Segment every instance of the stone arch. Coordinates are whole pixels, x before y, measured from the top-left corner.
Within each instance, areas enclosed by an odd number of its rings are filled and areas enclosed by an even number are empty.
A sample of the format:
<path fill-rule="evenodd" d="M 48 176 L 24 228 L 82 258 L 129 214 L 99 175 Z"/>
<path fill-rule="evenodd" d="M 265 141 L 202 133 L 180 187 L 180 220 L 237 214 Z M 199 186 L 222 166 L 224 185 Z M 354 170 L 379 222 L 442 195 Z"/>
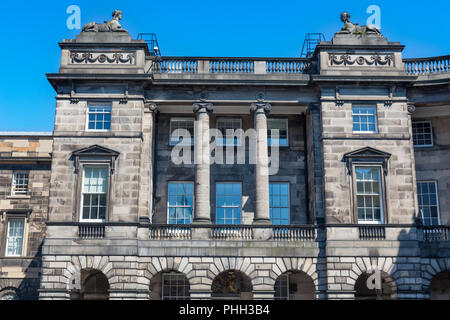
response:
<path fill-rule="evenodd" d="M 210 265 L 210 269 L 207 273 L 207 277 L 209 280 L 208 282 L 211 286 L 215 277 L 224 271 L 233 270 L 241 272 L 250 279 L 253 287 L 257 284 L 255 283 L 256 275 L 253 271 L 255 270 L 255 263 L 252 263 L 251 258 L 247 258 L 239 257 L 235 258 L 231 257 L 223 257 L 219 258 L 214 258 L 212 263 Z"/>
<path fill-rule="evenodd" d="M 81 270 L 86 269 L 94 269 L 99 271 L 103 273 L 107 279 L 110 286 L 118 281 L 117 277 L 113 278 L 113 268 L 108 256 L 73 256 L 63 274 L 66 278 L 66 287 L 69 293 L 81 289 Z"/>
<path fill-rule="evenodd" d="M 6 286 L 6 287 L 0 289 L 0 300 L 20 300 L 20 296 L 18 288 L 10 286 Z"/>
<path fill-rule="evenodd" d="M 389 287 L 392 292 L 391 298 L 397 298 L 397 287 L 396 282 L 398 279 L 399 272 L 396 273 L 396 267 L 392 258 L 378 257 L 368 258 L 370 257 L 357 257 L 352 265 L 347 282 L 351 286 L 355 287 L 357 280 L 362 276 L 366 274 L 372 274 L 374 270 L 382 271 L 382 279 Z"/>
<path fill-rule="evenodd" d="M 222 272 L 217 275 L 212 282 L 211 287 L 211 299 L 226 299 L 253 300 L 253 286 L 250 277 L 241 271 L 232 269 L 230 269 Z"/>
<path fill-rule="evenodd" d="M 152 257 L 148 263 L 147 261 L 148 280 L 151 281 L 151 279 L 159 273 L 170 271 L 178 272 L 185 275 L 188 279 L 192 286 L 191 279 L 188 275 L 192 269 L 192 265 L 189 262 L 188 258 L 184 257 Z"/>
<path fill-rule="evenodd" d="M 367 282 L 371 274 L 366 272 L 362 273 L 355 282 L 354 288 L 355 292 L 355 300 L 374 300 L 372 299 L 380 300 L 391 300 L 397 298 L 397 291 L 395 283 L 392 277 L 385 272 L 381 270 L 381 290 L 371 289 L 373 290 L 368 289 Z"/>
<path fill-rule="evenodd" d="M 312 278 L 308 274 L 303 271 L 295 270 L 288 270 L 280 275 L 275 282 L 274 286 L 275 296 L 274 296 L 276 300 L 314 300 L 316 297 L 316 286 Z"/>
<path fill-rule="evenodd" d="M 304 273 L 310 277 L 313 281 L 316 293 L 319 289 L 319 279 L 317 269 L 317 258 L 277 258 L 275 263 L 272 268 L 271 279 L 272 277 L 274 286 L 276 279 L 284 273 L 290 271 L 299 271 Z"/>
<path fill-rule="evenodd" d="M 430 293 L 430 286 L 432 281 L 435 276 L 443 272 L 450 271 L 450 258 L 445 259 L 443 258 L 441 259 L 429 259 L 428 263 L 422 264 L 422 284 L 424 292 L 428 294 Z"/>

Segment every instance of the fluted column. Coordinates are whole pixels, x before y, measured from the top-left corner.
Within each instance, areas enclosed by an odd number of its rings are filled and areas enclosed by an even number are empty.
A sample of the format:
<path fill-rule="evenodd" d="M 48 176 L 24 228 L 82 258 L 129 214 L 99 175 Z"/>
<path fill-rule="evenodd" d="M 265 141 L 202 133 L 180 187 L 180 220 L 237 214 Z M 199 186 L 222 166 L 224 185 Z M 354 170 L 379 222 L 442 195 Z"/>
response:
<path fill-rule="evenodd" d="M 270 224 L 269 192 L 269 166 L 267 132 L 267 116 L 271 109 L 271 105 L 268 103 L 262 102 L 252 103 L 250 111 L 254 114 L 254 127 L 256 131 L 256 154 L 255 177 L 255 210 L 254 223 Z"/>
<path fill-rule="evenodd" d="M 213 105 L 210 103 L 195 103 L 193 106 L 193 110 L 196 116 L 195 128 L 194 147 L 195 179 L 194 195 L 195 199 L 194 215 L 193 222 L 196 223 L 211 223 L 210 204 L 210 148 L 209 144 L 210 140 L 209 114 L 213 111 Z"/>

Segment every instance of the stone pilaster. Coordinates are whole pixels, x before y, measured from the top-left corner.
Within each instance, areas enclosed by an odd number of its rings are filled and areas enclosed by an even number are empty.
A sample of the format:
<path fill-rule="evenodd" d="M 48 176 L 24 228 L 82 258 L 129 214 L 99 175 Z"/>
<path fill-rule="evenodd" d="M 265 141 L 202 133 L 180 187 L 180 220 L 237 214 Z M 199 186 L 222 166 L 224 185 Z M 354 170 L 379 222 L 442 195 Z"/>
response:
<path fill-rule="evenodd" d="M 196 223 L 211 223 L 210 204 L 210 145 L 209 147 L 210 137 L 209 115 L 213 110 L 213 105 L 210 103 L 195 103 L 193 106 L 193 110 L 196 116 L 195 129 L 194 155 L 195 171 L 195 185 L 194 189 L 195 201 L 195 206 L 193 222 Z"/>

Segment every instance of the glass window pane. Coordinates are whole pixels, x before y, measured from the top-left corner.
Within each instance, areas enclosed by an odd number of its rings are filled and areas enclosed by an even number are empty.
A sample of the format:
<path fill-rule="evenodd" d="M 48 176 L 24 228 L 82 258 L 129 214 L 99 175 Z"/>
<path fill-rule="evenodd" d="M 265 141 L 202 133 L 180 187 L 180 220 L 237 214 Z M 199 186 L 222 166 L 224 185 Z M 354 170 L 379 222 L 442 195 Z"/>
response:
<path fill-rule="evenodd" d="M 216 223 L 221 224 L 241 224 L 241 187 L 240 183 L 216 183 Z"/>
<path fill-rule="evenodd" d="M 437 193 L 436 182 L 417 182 L 418 197 L 419 207 L 420 216 L 424 225 L 439 224 L 439 213 L 438 198 Z"/>
<path fill-rule="evenodd" d="M 372 222 L 381 223 L 382 219 L 381 186 L 381 181 L 380 168 L 362 167 L 355 167 L 356 175 L 356 187 L 358 215 L 358 220 L 361 222 Z"/>

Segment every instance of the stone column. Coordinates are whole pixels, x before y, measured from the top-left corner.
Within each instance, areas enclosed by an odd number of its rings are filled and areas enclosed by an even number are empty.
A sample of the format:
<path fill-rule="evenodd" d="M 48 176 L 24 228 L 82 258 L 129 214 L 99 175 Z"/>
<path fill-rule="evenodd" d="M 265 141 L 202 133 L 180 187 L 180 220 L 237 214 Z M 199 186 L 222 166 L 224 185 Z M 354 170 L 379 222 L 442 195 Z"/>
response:
<path fill-rule="evenodd" d="M 193 223 L 211 223 L 210 204 L 210 148 L 209 144 L 210 140 L 209 121 L 209 115 L 213 110 L 213 105 L 210 103 L 195 103 L 193 106 L 193 110 L 196 115 L 195 130 L 194 154 L 195 172 L 195 183 L 194 192 L 195 202 Z"/>
<path fill-rule="evenodd" d="M 250 111 L 254 114 L 254 127 L 256 131 L 256 154 L 255 177 L 255 209 L 254 224 L 270 224 L 269 191 L 269 167 L 267 131 L 267 116 L 271 109 L 271 105 L 268 103 L 262 102 L 252 103 Z"/>

